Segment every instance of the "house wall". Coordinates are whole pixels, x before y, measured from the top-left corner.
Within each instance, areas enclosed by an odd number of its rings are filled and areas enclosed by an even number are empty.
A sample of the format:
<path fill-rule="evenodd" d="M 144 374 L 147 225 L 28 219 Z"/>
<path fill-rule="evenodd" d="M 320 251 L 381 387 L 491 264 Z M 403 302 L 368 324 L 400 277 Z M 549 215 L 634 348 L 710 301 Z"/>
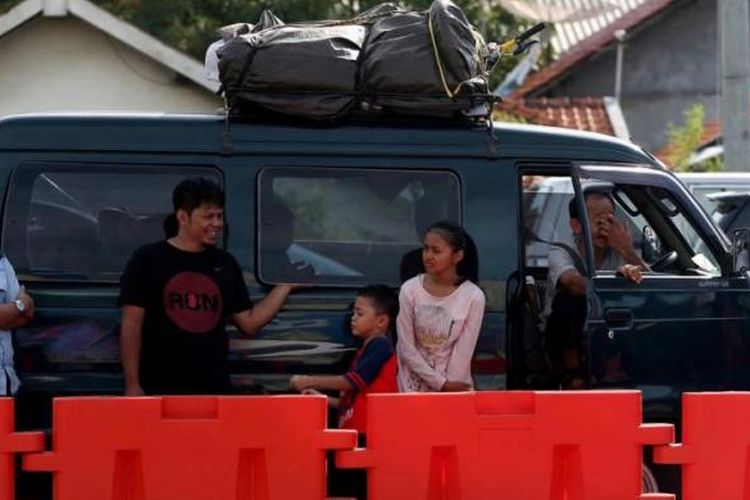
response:
<path fill-rule="evenodd" d="M 0 38 L 0 116 L 26 112 L 95 110 L 130 111 L 212 112 L 221 107 L 221 102 L 209 91 L 179 76 L 161 64 L 128 47 L 88 24 L 73 17 L 59 18 L 46 18 L 38 17 Z"/>
<path fill-rule="evenodd" d="M 717 0 L 682 1 L 652 22 L 638 28 L 629 35 L 624 55 L 621 106 L 634 140 L 650 149 L 660 149 L 667 141 L 666 131 L 669 123 L 681 124 L 684 111 L 699 101 L 706 106 L 706 119 L 711 120 L 718 119 L 720 102 L 718 95 L 720 80 L 718 57 Z M 553 97 L 607 96 L 614 95 L 616 53 L 613 47 L 591 59 L 572 71 L 570 75 L 546 91 L 535 94 Z"/>

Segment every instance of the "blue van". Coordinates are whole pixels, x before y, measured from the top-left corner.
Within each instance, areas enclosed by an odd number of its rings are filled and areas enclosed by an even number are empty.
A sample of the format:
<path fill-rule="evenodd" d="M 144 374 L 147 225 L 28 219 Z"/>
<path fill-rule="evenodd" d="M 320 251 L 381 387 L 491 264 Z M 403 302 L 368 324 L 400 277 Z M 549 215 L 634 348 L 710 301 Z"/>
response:
<path fill-rule="evenodd" d="M 287 392 L 290 373 L 343 373 L 356 345 L 348 332 L 347 312 L 356 288 L 372 282 L 400 286 L 403 257 L 421 246 L 422 232 L 434 221 L 450 218 L 463 224 L 476 241 L 480 258 L 480 283 L 487 297 L 486 315 L 472 367 L 478 389 L 556 388 L 540 323 L 549 244 L 570 238 L 566 205 L 574 196 L 583 212 L 582 186 L 594 181 L 610 184 L 620 217 L 627 221 L 639 250 L 652 267 L 638 286 L 611 271 L 593 271 L 590 236 L 586 261 L 590 278 L 584 347 L 592 388 L 641 388 L 648 419 L 675 420 L 681 391 L 750 389 L 750 275 L 735 257 L 748 240 L 748 231 L 738 232 L 734 244 L 721 232 L 687 189 L 651 155 L 632 144 L 600 135 L 535 126 L 410 120 L 320 122 L 226 120 L 222 116 L 117 115 L 21 115 L 0 120 L 0 183 L 4 190 L 1 247 L 36 301 L 38 313 L 34 324 L 16 332 L 17 360 L 27 398 L 45 401 L 52 395 L 119 394 L 123 389 L 118 350 L 118 279 L 131 252 L 142 244 L 161 239 L 173 187 L 183 178 L 201 176 L 221 182 L 227 194 L 224 245 L 240 262 L 251 297 L 261 297 L 274 283 L 291 282 L 308 285 L 293 294 L 279 316 L 252 340 L 231 331 L 232 381 L 247 394 Z"/>

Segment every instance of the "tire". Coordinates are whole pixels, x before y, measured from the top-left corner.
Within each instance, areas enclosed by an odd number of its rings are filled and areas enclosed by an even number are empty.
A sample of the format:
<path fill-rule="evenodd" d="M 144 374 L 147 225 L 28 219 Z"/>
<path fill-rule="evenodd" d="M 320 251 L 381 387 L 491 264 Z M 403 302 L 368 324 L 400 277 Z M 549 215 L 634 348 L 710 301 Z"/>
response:
<path fill-rule="evenodd" d="M 646 464 L 642 464 L 642 493 L 657 493 L 659 492 L 657 480 L 652 472 Z"/>

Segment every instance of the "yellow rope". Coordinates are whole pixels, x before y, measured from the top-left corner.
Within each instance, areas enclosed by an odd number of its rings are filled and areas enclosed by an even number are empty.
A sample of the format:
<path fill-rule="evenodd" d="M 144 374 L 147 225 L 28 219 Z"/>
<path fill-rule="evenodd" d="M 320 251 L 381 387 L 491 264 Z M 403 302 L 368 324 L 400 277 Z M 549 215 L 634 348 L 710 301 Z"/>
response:
<path fill-rule="evenodd" d="M 435 59 L 443 86 L 446 93 L 450 98 L 454 98 L 454 93 L 452 93 L 449 87 L 445 77 L 436 42 L 434 32 L 432 21 L 432 11 L 428 15 L 428 26 L 429 30 Z"/>

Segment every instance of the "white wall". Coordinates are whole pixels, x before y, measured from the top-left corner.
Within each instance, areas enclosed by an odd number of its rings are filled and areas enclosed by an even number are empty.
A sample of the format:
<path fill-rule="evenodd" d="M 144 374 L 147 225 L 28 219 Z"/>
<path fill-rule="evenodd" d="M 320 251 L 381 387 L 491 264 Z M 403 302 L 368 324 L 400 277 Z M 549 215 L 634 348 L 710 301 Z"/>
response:
<path fill-rule="evenodd" d="M 129 111 L 214 112 L 223 105 L 211 92 L 180 77 L 164 66 L 131 49 L 88 24 L 75 18 L 44 18 L 38 17 L 0 38 L 0 116 L 27 112 L 92 110 L 99 111 Z"/>

